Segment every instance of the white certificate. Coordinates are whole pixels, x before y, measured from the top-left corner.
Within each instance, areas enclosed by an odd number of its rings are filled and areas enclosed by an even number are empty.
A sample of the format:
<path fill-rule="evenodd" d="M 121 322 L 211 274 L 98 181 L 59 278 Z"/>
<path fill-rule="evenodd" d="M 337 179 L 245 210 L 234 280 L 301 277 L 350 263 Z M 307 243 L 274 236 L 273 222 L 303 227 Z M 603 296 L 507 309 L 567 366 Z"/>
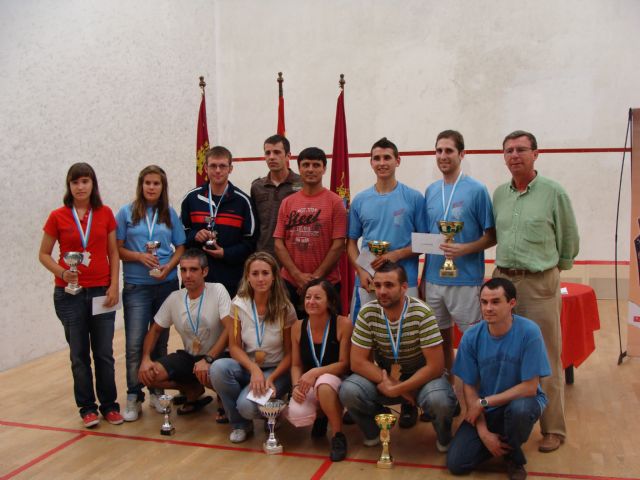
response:
<path fill-rule="evenodd" d="M 376 256 L 367 249 L 362 249 L 359 256 L 357 259 L 356 263 L 364 269 L 373 277 L 375 271 L 370 264 L 376 259 Z"/>
<path fill-rule="evenodd" d="M 422 233 L 412 232 L 411 236 L 412 244 L 412 251 L 415 253 L 423 253 L 444 256 L 443 251 L 439 248 L 442 243 L 445 243 L 445 236 L 439 233 L 435 234 Z"/>
<path fill-rule="evenodd" d="M 261 396 L 258 396 L 254 395 L 252 391 L 250 389 L 247 395 L 247 399 L 248 399 L 260 405 L 265 405 L 268 400 L 270 399 L 274 392 L 272 388 L 268 388 L 265 394 Z"/>
<path fill-rule="evenodd" d="M 122 308 L 122 299 L 120 294 L 119 296 L 118 303 L 111 307 L 104 307 L 103 303 L 105 302 L 106 296 L 93 297 L 92 302 L 92 315 L 97 315 L 105 313 L 112 312 L 118 310 Z"/>

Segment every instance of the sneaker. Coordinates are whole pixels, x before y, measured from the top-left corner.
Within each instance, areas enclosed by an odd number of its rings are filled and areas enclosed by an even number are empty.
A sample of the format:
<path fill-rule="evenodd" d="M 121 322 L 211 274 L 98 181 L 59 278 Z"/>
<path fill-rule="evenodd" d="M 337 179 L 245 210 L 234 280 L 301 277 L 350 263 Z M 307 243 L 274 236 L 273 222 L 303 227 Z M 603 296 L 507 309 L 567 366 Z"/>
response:
<path fill-rule="evenodd" d="M 253 433 L 253 423 L 249 423 L 246 429 L 243 428 L 233 429 L 230 434 L 229 439 L 232 443 L 241 443 L 247 440 L 248 436 Z"/>
<path fill-rule="evenodd" d="M 379 436 L 375 436 L 377 437 L 370 439 L 365 438 L 363 442 L 363 444 L 367 447 L 374 447 L 379 445 L 380 444 L 380 440 Z"/>
<path fill-rule="evenodd" d="M 341 432 L 337 432 L 331 440 L 330 459 L 334 462 L 342 461 L 346 458 L 347 450 L 347 443 L 345 435 Z"/>
<path fill-rule="evenodd" d="M 450 443 L 449 443 L 445 445 L 441 444 L 437 439 L 436 442 L 436 446 L 437 450 L 441 453 L 447 453 L 449 448 Z"/>
<path fill-rule="evenodd" d="M 149 405 L 156 410 L 157 413 L 163 414 L 164 410 L 159 401 L 159 395 L 155 393 L 150 393 L 149 396 Z"/>
<path fill-rule="evenodd" d="M 125 421 L 119 411 L 112 410 L 103 415 L 103 416 L 107 421 L 109 423 L 113 425 L 119 425 L 121 424 Z"/>
<path fill-rule="evenodd" d="M 142 410 L 142 402 L 137 399 L 137 397 L 132 398 L 127 398 L 127 403 L 123 415 L 124 420 L 128 422 L 133 422 L 137 420 Z"/>
<path fill-rule="evenodd" d="M 96 412 L 91 411 L 82 416 L 82 420 L 85 428 L 91 428 L 99 424 L 99 418 Z"/>
<path fill-rule="evenodd" d="M 527 473 L 523 465 L 519 465 L 512 461 L 508 461 L 507 466 L 508 476 L 509 480 L 525 480 L 527 477 Z"/>
<path fill-rule="evenodd" d="M 399 427 L 405 429 L 410 428 L 416 425 L 417 420 L 418 416 L 418 411 L 417 407 L 408 403 L 403 403 L 401 406 L 401 411 L 399 421 Z"/>
<path fill-rule="evenodd" d="M 311 437 L 316 438 L 320 438 L 326 436 L 327 431 L 328 419 L 325 415 L 321 417 L 317 417 L 313 424 L 311 432 Z"/>

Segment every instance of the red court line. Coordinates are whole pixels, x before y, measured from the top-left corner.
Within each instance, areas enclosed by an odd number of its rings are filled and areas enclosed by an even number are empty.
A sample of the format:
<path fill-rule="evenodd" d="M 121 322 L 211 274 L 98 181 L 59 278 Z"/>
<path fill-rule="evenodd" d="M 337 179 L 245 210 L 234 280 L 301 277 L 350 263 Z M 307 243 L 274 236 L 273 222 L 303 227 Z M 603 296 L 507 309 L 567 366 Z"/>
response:
<path fill-rule="evenodd" d="M 613 260 L 575 260 L 573 265 L 614 265 L 617 263 Z M 618 261 L 617 264 L 621 266 L 629 266 L 631 261 Z M 484 264 L 495 264 L 495 259 L 486 259 Z M 424 258 L 420 258 L 418 262 L 424 263 Z"/>
<path fill-rule="evenodd" d="M 84 438 L 87 435 L 83 432 L 52 449 L 46 452 L 25 464 L 21 466 L 9 473 L 1 477 L 0 476 L 0 480 L 6 480 L 11 478 L 21 473 L 29 468 L 34 465 L 46 459 L 70 445 Z"/>
<path fill-rule="evenodd" d="M 616 153 L 631 152 L 631 148 L 622 148 L 604 147 L 602 148 L 559 148 L 539 149 L 538 152 L 542 154 L 560 154 L 583 153 Z M 501 155 L 504 151 L 500 149 L 478 149 L 476 150 L 465 150 L 465 154 L 488 155 Z M 399 156 L 435 156 L 435 150 L 427 150 L 423 151 L 409 151 L 399 152 Z M 265 161 L 263 156 L 257 157 L 243 157 L 233 158 L 233 162 Z M 362 153 L 349 153 L 348 158 L 370 158 L 370 152 L 364 152 Z M 332 154 L 327 154 L 328 159 L 333 158 Z M 297 159 L 297 156 L 293 155 L 291 157 L 292 160 Z"/>
<path fill-rule="evenodd" d="M 193 442 L 109 433 L 89 430 L 84 430 L 47 426 L 0 420 L 0 425 L 48 431 L 54 431 L 79 434 L 77 436 L 21 467 L 22 471 L 27 468 L 80 439 L 89 436 L 107 437 L 112 438 L 179 445 L 240 452 L 248 452 L 264 454 L 261 449 L 244 448 L 240 447 Z M 618 477 L 576 474 L 571 474 L 540 472 L 528 472 L 528 476 L 551 477 L 581 480 L 640 480 L 638 477 Z M 324 461 L 314 475 L 323 474 L 318 479 L 330 468 L 331 462 L 327 460 L 326 455 L 310 454 L 295 452 L 283 452 L 283 456 L 314 459 Z M 446 470 L 446 466 L 438 465 L 412 463 L 406 462 L 395 462 L 395 466 L 402 467 L 441 470 Z M 349 458 L 344 459 L 349 462 L 375 464 L 377 460 Z M 15 475 L 20 472 L 16 470 L 7 475 Z M 7 476 L 0 479 L 11 478 Z"/>
<path fill-rule="evenodd" d="M 332 460 L 325 460 L 315 473 L 313 475 L 310 480 L 320 480 L 324 474 L 328 471 L 332 464 Z"/>

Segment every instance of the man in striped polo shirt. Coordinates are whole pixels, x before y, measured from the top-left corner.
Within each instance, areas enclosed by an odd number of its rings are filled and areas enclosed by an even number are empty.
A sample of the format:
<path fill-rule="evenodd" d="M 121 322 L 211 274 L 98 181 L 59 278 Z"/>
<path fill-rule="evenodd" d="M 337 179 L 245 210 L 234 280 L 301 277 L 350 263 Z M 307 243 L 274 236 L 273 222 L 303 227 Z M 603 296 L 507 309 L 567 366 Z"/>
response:
<path fill-rule="evenodd" d="M 354 373 L 341 384 L 340 399 L 364 433 L 366 446 L 376 446 L 379 442 L 379 430 L 373 417 L 384 410 L 384 405 L 394 405 L 407 401 L 420 407 L 432 422 L 437 436 L 436 447 L 441 452 L 446 452 L 451 439 L 451 424 L 457 405 L 457 400 L 450 384 L 444 375 L 444 357 L 440 332 L 433 311 L 421 300 L 406 295 L 408 287 L 407 276 L 403 267 L 393 262 L 387 262 L 376 271 L 373 280 L 377 300 L 368 303 L 360 310 L 352 336 L 351 359 L 351 368 Z"/>

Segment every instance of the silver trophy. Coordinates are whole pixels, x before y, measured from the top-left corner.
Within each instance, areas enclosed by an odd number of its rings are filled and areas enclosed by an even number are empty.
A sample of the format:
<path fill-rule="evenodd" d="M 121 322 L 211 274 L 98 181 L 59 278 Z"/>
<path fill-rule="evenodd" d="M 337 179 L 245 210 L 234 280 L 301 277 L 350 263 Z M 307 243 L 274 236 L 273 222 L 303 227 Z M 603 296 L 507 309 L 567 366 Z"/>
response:
<path fill-rule="evenodd" d="M 153 255 L 157 259 L 157 251 L 161 245 L 161 241 L 148 241 L 145 245 L 147 252 Z M 162 271 L 157 267 L 150 270 L 149 275 L 155 278 L 162 276 Z"/>
<path fill-rule="evenodd" d="M 207 228 L 211 234 L 211 237 L 205 243 L 205 248 L 211 250 L 217 250 L 216 242 L 217 236 L 217 232 L 214 230 L 213 223 L 216 218 L 208 216 L 204 218 L 207 224 Z"/>
<path fill-rule="evenodd" d="M 281 444 L 278 443 L 274 433 L 276 421 L 277 418 L 286 406 L 286 404 L 283 400 L 277 399 L 271 399 L 266 402 L 265 405 L 260 405 L 258 406 L 263 416 L 267 418 L 269 431 L 269 435 L 267 439 L 263 444 L 263 449 L 266 454 L 279 454 L 283 452 L 283 448 Z"/>
<path fill-rule="evenodd" d="M 175 429 L 170 420 L 171 404 L 173 397 L 172 395 L 164 394 L 158 397 L 160 405 L 163 409 L 164 417 L 164 422 L 161 427 L 160 434 L 166 436 L 170 436 L 175 433 Z"/>
<path fill-rule="evenodd" d="M 75 273 L 79 272 L 77 267 L 83 260 L 84 256 L 82 252 L 67 252 L 63 257 L 64 261 L 70 268 L 70 272 Z M 65 288 L 65 292 L 70 294 L 75 295 L 81 291 L 83 287 L 80 286 L 76 283 L 69 283 Z"/>

